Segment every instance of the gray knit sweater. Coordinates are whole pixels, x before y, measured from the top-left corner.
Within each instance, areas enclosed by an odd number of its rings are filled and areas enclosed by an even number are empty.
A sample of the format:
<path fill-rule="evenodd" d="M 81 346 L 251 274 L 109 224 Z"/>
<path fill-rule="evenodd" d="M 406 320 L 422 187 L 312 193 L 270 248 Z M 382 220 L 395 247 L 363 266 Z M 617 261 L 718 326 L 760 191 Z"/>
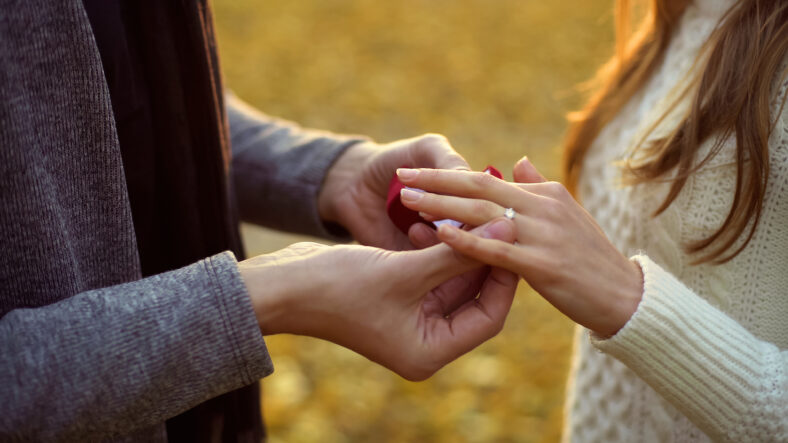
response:
<path fill-rule="evenodd" d="M 110 99 L 99 56 L 81 0 L 0 0 L 0 316 L 0 440 L 93 440 L 105 438 L 164 439 L 164 420 L 208 399 L 250 383 L 270 373 L 273 368 L 232 253 L 219 254 L 179 270 L 141 280 L 134 233 Z M 233 149 L 232 172 L 242 216 L 248 220 L 300 232 L 327 236 L 316 211 L 316 196 L 326 172 L 338 155 L 356 140 L 311 132 L 254 113 L 231 98 L 228 106 Z"/>

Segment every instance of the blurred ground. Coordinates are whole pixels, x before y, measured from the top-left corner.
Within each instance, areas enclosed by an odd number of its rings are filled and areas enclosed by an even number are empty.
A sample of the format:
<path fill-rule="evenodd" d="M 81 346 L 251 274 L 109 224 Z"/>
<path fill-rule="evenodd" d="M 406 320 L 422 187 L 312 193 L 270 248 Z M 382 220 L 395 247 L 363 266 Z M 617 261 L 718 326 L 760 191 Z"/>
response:
<path fill-rule="evenodd" d="M 558 147 L 565 127 L 564 115 L 583 100 L 572 88 L 590 77 L 596 67 L 609 55 L 612 42 L 611 0 L 565 0 L 557 3 L 537 0 L 215 0 L 214 10 L 226 84 L 246 100 L 270 114 L 294 120 L 305 125 L 340 132 L 368 134 L 380 142 L 430 132 L 446 134 L 475 169 L 494 163 L 510 178 L 512 163 L 526 154 L 548 178 L 559 179 Z M 450 365 L 425 383 L 410 383 L 356 355 L 331 344 L 304 337 L 278 336 L 267 339 L 277 372 L 264 381 L 264 410 L 272 442 L 366 442 L 557 441 L 560 435 L 561 407 L 570 351 L 571 324 L 523 284 L 502 334 Z M 248 254 L 266 253 L 303 238 L 244 226 Z"/>

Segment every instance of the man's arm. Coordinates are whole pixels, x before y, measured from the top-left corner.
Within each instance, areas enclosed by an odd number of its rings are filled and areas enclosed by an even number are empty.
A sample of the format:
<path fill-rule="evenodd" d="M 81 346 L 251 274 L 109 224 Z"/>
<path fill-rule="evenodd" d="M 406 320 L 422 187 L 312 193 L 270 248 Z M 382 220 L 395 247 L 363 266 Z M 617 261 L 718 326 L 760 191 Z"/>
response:
<path fill-rule="evenodd" d="M 333 342 L 357 352 L 407 378 L 420 381 L 501 330 L 519 279 L 513 274 L 496 268 L 488 274 L 478 263 L 456 254 L 444 244 L 416 251 L 392 252 L 370 247 L 297 244 L 286 249 L 237 264 L 230 253 L 221 254 L 182 269 L 130 283 L 82 293 L 42 308 L 12 310 L 0 320 L 0 399 L 0 439 L 82 441 L 125 435 L 163 421 L 209 398 L 250 383 L 273 370 L 261 335 L 288 333 L 307 335 Z M 513 233 L 494 223 L 474 229 L 477 235 L 511 241 Z"/>
<path fill-rule="evenodd" d="M 75 441 L 121 435 L 158 423 L 210 398 L 251 383 L 271 373 L 273 369 L 247 291 L 231 253 L 223 253 L 178 270 L 121 285 L 85 292 L 46 307 L 13 310 L 0 319 L 0 396 L 3 400 L 0 415 L 0 439 L 53 440 Z"/>
<path fill-rule="evenodd" d="M 347 233 L 337 227 L 325 224 L 321 219 L 317 205 L 318 196 L 328 171 L 339 157 L 350 147 L 364 141 L 363 137 L 341 136 L 330 133 L 304 129 L 293 123 L 269 117 L 256 110 L 228 92 L 226 101 L 231 137 L 233 182 L 242 220 L 285 231 L 338 239 L 347 239 Z"/>
<path fill-rule="evenodd" d="M 445 136 L 429 134 L 380 145 L 360 137 L 341 136 L 325 132 L 303 129 L 294 124 L 264 116 L 228 93 L 227 104 L 233 150 L 233 177 L 242 219 L 283 230 L 347 240 L 348 233 L 360 243 L 392 250 L 403 250 L 427 246 L 437 242 L 434 233 L 419 223 L 406 235 L 399 231 L 388 218 L 385 207 L 389 183 L 396 169 L 403 166 L 425 168 L 469 170 L 468 164 L 453 148 Z"/>

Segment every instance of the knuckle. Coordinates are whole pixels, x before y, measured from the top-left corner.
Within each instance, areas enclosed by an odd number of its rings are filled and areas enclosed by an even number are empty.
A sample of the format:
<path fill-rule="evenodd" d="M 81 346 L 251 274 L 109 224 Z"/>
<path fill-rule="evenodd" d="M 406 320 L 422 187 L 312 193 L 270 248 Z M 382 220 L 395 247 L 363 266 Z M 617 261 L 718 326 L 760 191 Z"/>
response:
<path fill-rule="evenodd" d="M 490 207 L 493 205 L 486 201 L 482 200 L 473 200 L 470 204 L 470 211 L 475 215 L 489 216 L 493 213 L 493 209 Z"/>
<path fill-rule="evenodd" d="M 439 368 L 434 365 L 421 363 L 422 364 L 412 363 L 407 367 L 402 369 L 399 373 L 402 377 L 409 381 L 418 382 L 426 380 L 436 373 Z"/>
<path fill-rule="evenodd" d="M 491 259 L 497 263 L 506 263 L 510 261 L 510 254 L 509 249 L 506 244 L 500 242 L 496 242 L 495 247 L 490 251 Z"/>
<path fill-rule="evenodd" d="M 565 197 L 569 194 L 565 186 L 559 182 L 553 181 L 545 183 L 547 189 L 550 196 L 557 199 L 561 199 Z"/>
<path fill-rule="evenodd" d="M 552 223 L 543 223 L 539 230 L 539 236 L 545 243 L 550 244 L 559 243 L 559 247 L 562 240 L 561 241 L 561 236 L 563 232 L 559 227 Z"/>
<path fill-rule="evenodd" d="M 483 335 L 481 338 L 485 341 L 491 339 L 495 337 L 500 333 L 501 333 L 504 327 L 504 322 L 505 318 L 501 319 L 491 319 L 485 326 L 483 330 Z"/>
<path fill-rule="evenodd" d="M 298 242 L 289 246 L 289 249 L 300 252 L 307 252 L 322 249 L 325 245 L 319 243 L 313 242 Z"/>
<path fill-rule="evenodd" d="M 470 166 L 469 168 L 468 163 L 464 157 L 455 151 L 451 148 L 451 150 L 448 155 L 447 159 L 447 163 L 457 165 L 453 169 L 466 171 L 470 171 Z"/>
<path fill-rule="evenodd" d="M 493 327 L 491 329 L 491 334 L 490 338 L 494 337 L 501 333 L 503 331 L 505 323 L 504 319 L 500 319 L 502 320 L 498 320 L 493 323 Z"/>
<path fill-rule="evenodd" d="M 455 258 L 459 263 L 468 264 L 474 263 L 474 260 L 461 252 L 461 251 L 452 248 L 452 252 Z M 477 246 L 475 241 L 472 239 L 470 240 L 461 240 L 461 244 L 459 246 L 467 252 L 473 254 L 477 250 Z"/>
<path fill-rule="evenodd" d="M 489 174 L 474 172 L 472 175 L 472 181 L 475 187 L 479 189 L 484 189 L 489 187 L 493 185 L 497 179 L 493 176 Z"/>
<path fill-rule="evenodd" d="M 467 232 L 461 236 L 462 240 L 463 248 L 469 252 L 474 253 L 479 251 L 480 249 L 479 239 L 475 233 L 467 233 Z"/>
<path fill-rule="evenodd" d="M 560 217 L 563 212 L 563 206 L 562 202 L 556 199 L 552 198 L 548 198 L 543 201 L 541 205 L 542 212 L 551 218 Z"/>
<path fill-rule="evenodd" d="M 432 133 L 428 133 L 420 137 L 417 142 L 421 147 L 426 148 L 431 148 L 440 146 L 444 146 L 448 144 L 448 138 L 441 134 Z"/>
<path fill-rule="evenodd" d="M 427 133 L 422 136 L 422 140 L 429 141 L 443 143 L 448 141 L 448 138 L 442 134 L 436 133 Z"/>

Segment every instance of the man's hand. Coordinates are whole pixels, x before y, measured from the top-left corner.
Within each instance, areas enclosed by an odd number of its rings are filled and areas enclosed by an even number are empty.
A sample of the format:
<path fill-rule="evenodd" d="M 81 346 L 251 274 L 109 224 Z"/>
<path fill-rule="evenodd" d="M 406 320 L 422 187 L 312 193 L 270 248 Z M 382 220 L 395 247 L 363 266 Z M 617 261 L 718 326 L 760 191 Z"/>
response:
<path fill-rule="evenodd" d="M 409 233 L 410 239 L 399 231 L 389 219 L 386 210 L 386 200 L 389 183 L 397 168 L 407 165 L 416 168 L 454 169 L 469 170 L 468 164 L 451 146 L 444 136 L 430 134 L 384 145 L 364 143 L 353 146 L 341 156 L 330 170 L 319 196 L 319 210 L 323 220 L 336 222 L 346 228 L 359 243 L 391 250 L 405 250 L 424 247 L 437 242 L 436 237 L 424 226 L 414 225 Z"/>
<path fill-rule="evenodd" d="M 351 349 L 411 380 L 423 380 L 448 363 L 498 333 L 502 327 L 513 298 L 518 280 L 515 274 L 494 268 L 486 279 L 482 279 L 485 269 L 475 262 L 457 254 L 443 244 L 419 250 L 397 252 L 362 246 L 326 246 L 313 243 L 299 243 L 281 251 L 244 261 L 239 267 L 250 294 L 263 334 L 290 333 L 321 338 Z M 500 222 L 474 230 L 477 235 L 511 242 L 514 234 L 509 224 Z"/>

